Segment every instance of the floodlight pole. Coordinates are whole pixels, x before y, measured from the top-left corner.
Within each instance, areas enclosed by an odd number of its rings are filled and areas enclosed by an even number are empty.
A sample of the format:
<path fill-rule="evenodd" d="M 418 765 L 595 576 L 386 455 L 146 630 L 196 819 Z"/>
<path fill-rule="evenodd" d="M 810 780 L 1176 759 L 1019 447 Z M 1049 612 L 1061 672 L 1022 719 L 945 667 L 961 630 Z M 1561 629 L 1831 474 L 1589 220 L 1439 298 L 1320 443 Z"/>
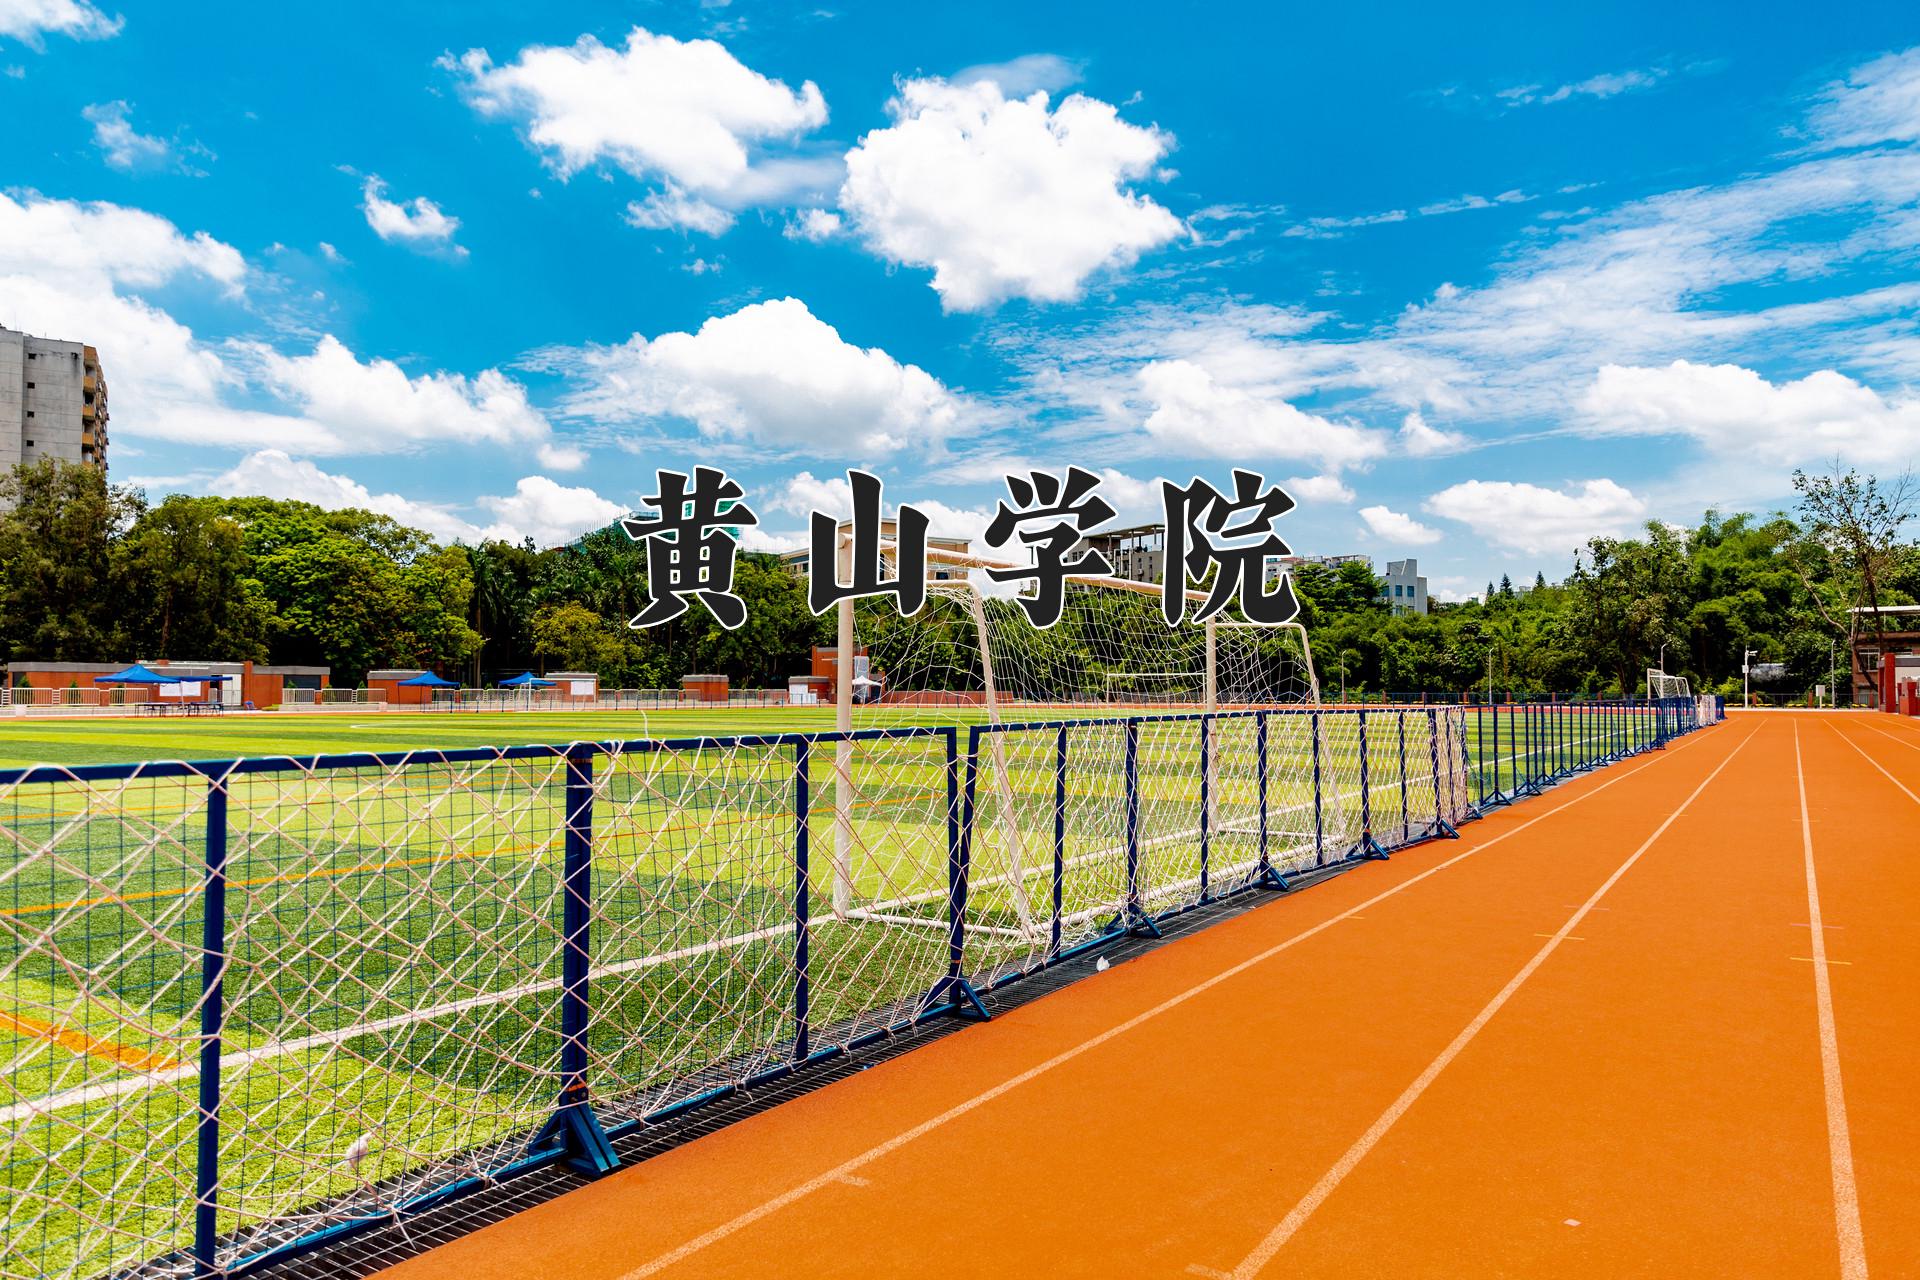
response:
<path fill-rule="evenodd" d="M 1758 651 L 1746 648 L 1743 652 L 1743 703 L 1744 709 L 1751 709 L 1750 678 L 1750 660 Z"/>

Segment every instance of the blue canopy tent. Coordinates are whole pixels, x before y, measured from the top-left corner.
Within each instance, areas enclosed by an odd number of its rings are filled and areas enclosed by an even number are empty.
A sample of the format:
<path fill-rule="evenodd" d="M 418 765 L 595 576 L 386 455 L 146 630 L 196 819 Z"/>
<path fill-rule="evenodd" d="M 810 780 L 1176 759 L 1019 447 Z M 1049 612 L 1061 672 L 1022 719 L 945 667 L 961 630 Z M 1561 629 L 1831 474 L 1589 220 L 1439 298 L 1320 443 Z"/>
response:
<path fill-rule="evenodd" d="M 100 684 L 155 686 L 181 683 L 181 677 L 161 674 L 139 663 L 135 663 L 120 671 L 95 677 L 94 682 Z"/>
<path fill-rule="evenodd" d="M 455 681 L 446 679 L 430 671 L 398 682 L 399 686 L 409 686 L 443 688 L 457 688 L 462 687 Z"/>
<path fill-rule="evenodd" d="M 500 687 L 507 688 L 546 688 L 555 687 L 556 682 L 537 677 L 529 671 L 503 681 Z"/>

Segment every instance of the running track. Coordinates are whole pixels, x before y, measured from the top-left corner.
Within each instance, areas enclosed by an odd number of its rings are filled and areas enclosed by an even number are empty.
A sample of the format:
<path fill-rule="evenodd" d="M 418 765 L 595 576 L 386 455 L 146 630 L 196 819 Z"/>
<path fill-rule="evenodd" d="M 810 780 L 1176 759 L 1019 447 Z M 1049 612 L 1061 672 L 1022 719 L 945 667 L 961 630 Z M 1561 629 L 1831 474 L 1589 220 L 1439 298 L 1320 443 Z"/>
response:
<path fill-rule="evenodd" d="M 1920 1276 L 1920 725 L 1878 714 L 1764 713 L 1746 716 L 1471 824 L 1460 842 L 1433 842 L 1250 912 L 404 1263 L 387 1274 L 407 1280 L 950 1276 L 1836 1276 Z"/>

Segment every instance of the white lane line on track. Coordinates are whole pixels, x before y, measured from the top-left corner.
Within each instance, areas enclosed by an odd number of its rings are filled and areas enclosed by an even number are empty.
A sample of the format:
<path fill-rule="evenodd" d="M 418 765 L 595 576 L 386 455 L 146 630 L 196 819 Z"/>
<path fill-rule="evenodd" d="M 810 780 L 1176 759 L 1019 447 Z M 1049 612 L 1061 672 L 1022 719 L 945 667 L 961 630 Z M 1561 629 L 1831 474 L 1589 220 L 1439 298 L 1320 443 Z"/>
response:
<path fill-rule="evenodd" d="M 1233 1280 L 1248 1280 L 1263 1269 L 1440 1075 L 1582 921 L 1597 902 L 1609 892 L 1735 758 L 1759 730 L 1755 729 L 1735 747 L 1614 872 L 1480 1011 L 1282 1219 L 1230 1273 Z"/>
<path fill-rule="evenodd" d="M 1797 722 L 1794 726 L 1794 748 L 1812 952 L 1835 1221 L 1843 1280 L 1864 1280 L 1868 1275 L 1834 1016 L 1829 969 L 1815 866 L 1814 847 Z"/>
<path fill-rule="evenodd" d="M 1835 726 L 1835 732 L 1838 737 L 1856 752 L 1916 804 L 1920 804 L 1920 797 L 1902 783 L 1889 771 L 1856 743 L 1851 740 Z M 1897 743 L 1901 739 L 1893 738 Z M 1893 737 L 1883 733 L 1882 736 Z M 1912 745 L 1903 742 L 1902 745 Z"/>
<path fill-rule="evenodd" d="M 1686 741 L 1575 796 L 1417 874 L 1335 916 L 1290 937 L 1116 1025 L 900 1133 L 622 1275 L 618 1280 L 646 1280 L 862 1169 L 1037 1078 L 1133 1030 L 1414 885 L 1628 779 L 1702 740 L 1691 736 Z"/>

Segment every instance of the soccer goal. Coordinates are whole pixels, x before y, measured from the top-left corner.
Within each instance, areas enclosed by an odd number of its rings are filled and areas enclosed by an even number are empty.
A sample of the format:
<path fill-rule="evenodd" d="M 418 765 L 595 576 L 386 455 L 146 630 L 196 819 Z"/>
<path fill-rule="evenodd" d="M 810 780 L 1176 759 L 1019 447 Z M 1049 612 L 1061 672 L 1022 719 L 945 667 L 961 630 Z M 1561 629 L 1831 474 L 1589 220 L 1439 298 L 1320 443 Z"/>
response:
<path fill-rule="evenodd" d="M 1010 590 L 984 573 L 1007 563 L 932 546 L 927 601 L 913 617 L 901 617 L 885 599 L 838 605 L 836 703 L 839 730 L 931 724 L 960 725 L 962 751 L 980 725 L 970 838 L 971 888 L 984 931 L 1029 944 L 1060 913 L 1070 928 L 1110 913 L 1121 896 L 1130 803 L 1136 858 L 1154 865 L 1135 879 L 1156 885 L 1162 906 L 1196 889 L 1202 874 L 1195 853 L 1204 827 L 1213 887 L 1221 889 L 1256 866 L 1263 810 L 1268 851 L 1313 847 L 1314 726 L 1305 717 L 1272 717 L 1264 731 L 1249 716 L 1202 721 L 1200 713 L 1317 705 L 1320 695 L 1306 631 L 1296 623 L 1273 628 L 1227 620 L 1167 626 L 1157 584 L 1103 576 L 1069 577 L 1062 617 L 1051 629 L 1034 627 Z M 879 754 L 844 741 L 834 751 L 832 904 L 836 916 L 944 928 L 943 890 L 886 885 L 887 851 L 864 837 L 879 808 L 914 789 L 904 778 L 874 775 Z M 1325 760 L 1321 811 L 1339 788 Z M 1259 753 L 1263 734 L 1268 765 L 1263 807 Z M 1056 887 L 1056 843 L 1066 848 Z"/>
<path fill-rule="evenodd" d="M 1650 668 L 1647 673 L 1647 695 L 1649 700 L 1658 701 L 1675 698 L 1687 698 L 1692 696 L 1689 682 L 1685 677 L 1673 675 Z"/>

